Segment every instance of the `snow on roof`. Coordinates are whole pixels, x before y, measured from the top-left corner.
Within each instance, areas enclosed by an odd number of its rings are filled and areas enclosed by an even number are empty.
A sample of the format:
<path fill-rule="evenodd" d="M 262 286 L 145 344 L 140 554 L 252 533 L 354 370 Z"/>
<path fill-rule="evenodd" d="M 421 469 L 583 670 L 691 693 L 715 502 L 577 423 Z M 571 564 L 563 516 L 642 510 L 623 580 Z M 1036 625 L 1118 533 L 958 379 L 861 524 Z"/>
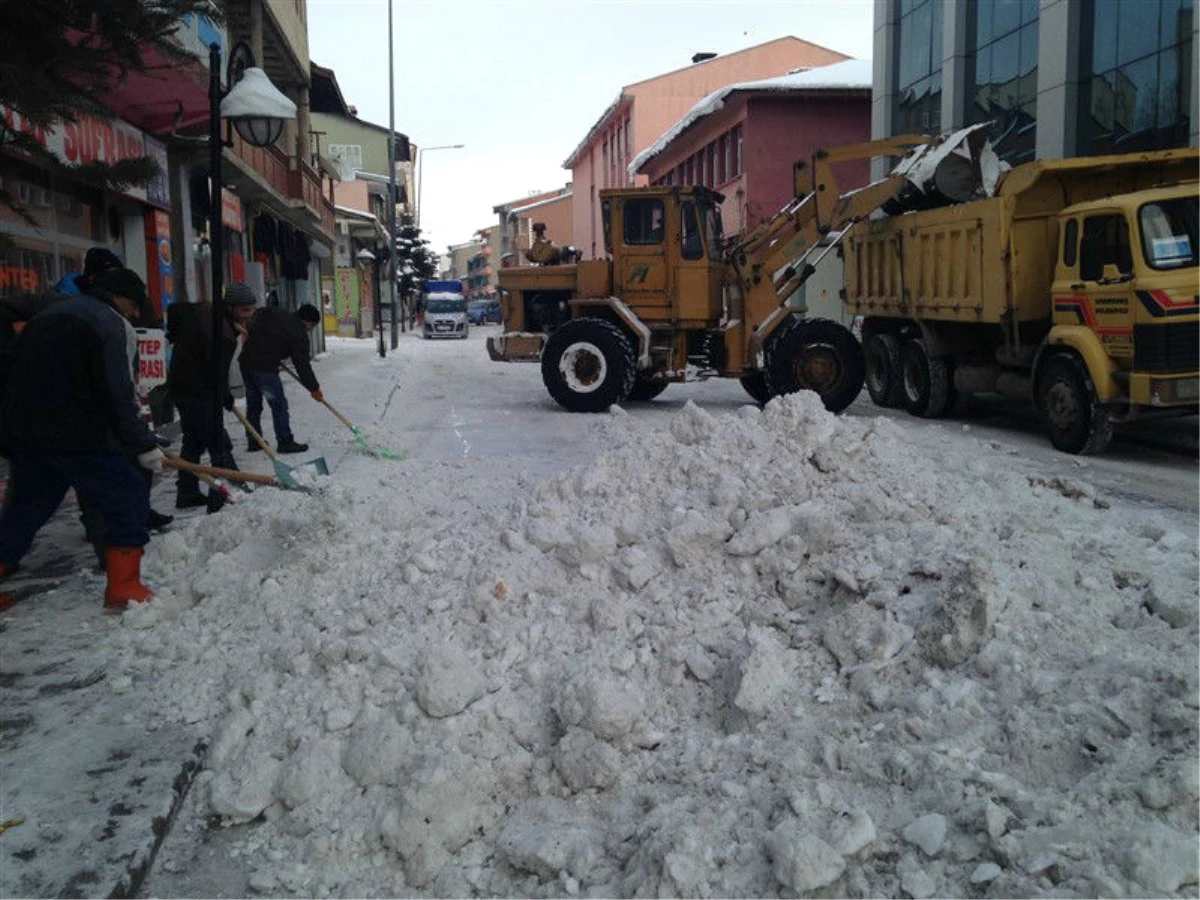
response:
<path fill-rule="evenodd" d="M 723 108 L 726 98 L 732 93 L 746 91 L 775 91 L 783 93 L 795 93 L 826 90 L 870 90 L 872 86 L 872 60 L 850 59 L 841 62 L 815 68 L 801 70 L 768 79 L 731 84 L 721 88 L 701 100 L 658 139 L 632 159 L 627 170 L 631 177 L 639 173 L 642 166 L 666 147 L 696 121 Z"/>

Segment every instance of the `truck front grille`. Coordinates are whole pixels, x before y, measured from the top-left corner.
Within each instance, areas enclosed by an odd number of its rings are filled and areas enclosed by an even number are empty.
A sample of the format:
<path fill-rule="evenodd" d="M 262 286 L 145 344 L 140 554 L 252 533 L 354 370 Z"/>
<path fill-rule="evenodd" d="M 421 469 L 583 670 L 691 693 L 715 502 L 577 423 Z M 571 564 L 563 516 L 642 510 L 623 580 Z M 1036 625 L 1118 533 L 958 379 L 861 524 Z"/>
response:
<path fill-rule="evenodd" d="M 1135 370 L 1141 372 L 1163 372 L 1196 371 L 1200 363 L 1200 322 L 1194 321 L 1183 323 L 1134 325 L 1135 361 Z"/>

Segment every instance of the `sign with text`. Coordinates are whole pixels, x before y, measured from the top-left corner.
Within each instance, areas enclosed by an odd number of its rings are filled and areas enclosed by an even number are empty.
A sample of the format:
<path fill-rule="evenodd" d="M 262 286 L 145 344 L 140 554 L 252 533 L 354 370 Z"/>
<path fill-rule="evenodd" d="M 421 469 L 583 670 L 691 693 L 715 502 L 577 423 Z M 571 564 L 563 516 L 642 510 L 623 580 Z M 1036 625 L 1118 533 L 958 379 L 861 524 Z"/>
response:
<path fill-rule="evenodd" d="M 138 346 L 139 370 L 138 392 L 144 395 L 157 386 L 165 383 L 167 372 L 167 346 L 164 330 L 140 328 L 137 330 Z"/>
<path fill-rule="evenodd" d="M 127 196 L 163 207 L 169 206 L 166 176 L 166 149 L 163 144 L 134 126 L 119 119 L 107 120 L 81 113 L 76 122 L 60 122 L 48 128 L 40 128 L 8 106 L 0 104 L 0 116 L 6 129 L 29 136 L 60 161 L 69 166 L 98 162 L 111 164 L 123 160 L 147 157 L 154 159 L 160 168 L 159 177 L 146 186 L 132 186 L 123 191 Z"/>

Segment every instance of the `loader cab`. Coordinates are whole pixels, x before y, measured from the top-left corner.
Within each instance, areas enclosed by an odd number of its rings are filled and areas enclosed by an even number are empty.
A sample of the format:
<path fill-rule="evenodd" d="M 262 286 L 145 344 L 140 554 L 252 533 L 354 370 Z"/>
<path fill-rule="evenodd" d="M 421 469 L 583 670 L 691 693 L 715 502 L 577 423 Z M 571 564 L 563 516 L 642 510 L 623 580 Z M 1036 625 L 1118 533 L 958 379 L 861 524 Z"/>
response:
<path fill-rule="evenodd" d="M 721 195 L 700 187 L 663 187 L 605 191 L 601 192 L 606 248 L 613 260 L 614 293 L 633 308 L 644 321 L 698 327 L 715 322 L 720 317 L 722 277 L 722 232 L 719 211 Z"/>

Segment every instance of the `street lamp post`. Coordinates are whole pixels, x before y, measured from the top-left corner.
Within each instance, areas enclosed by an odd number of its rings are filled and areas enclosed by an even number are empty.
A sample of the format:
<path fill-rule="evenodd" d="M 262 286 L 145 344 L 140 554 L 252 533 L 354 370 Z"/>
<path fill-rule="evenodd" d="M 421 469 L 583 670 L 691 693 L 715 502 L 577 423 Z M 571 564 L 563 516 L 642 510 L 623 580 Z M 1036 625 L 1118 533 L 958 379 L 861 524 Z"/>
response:
<path fill-rule="evenodd" d="M 241 138 L 257 148 L 273 145 L 281 135 L 285 120 L 296 118 L 296 105 L 272 84 L 262 69 L 256 67 L 249 46 L 241 42 L 231 49 L 231 59 L 235 57 L 246 66 L 241 73 L 241 78 L 224 91 L 221 86 L 221 47 L 215 42 L 209 46 L 210 82 L 209 86 L 210 116 L 209 146 L 211 171 L 209 220 L 211 263 L 212 348 L 215 377 L 212 442 L 219 445 L 223 427 L 223 402 L 228 389 L 228 366 L 222 355 L 222 325 L 224 320 L 222 202 L 221 164 L 223 147 L 232 143 L 221 138 L 221 119 L 234 126 Z M 209 446 L 209 454 L 215 458 L 218 446 Z"/>

